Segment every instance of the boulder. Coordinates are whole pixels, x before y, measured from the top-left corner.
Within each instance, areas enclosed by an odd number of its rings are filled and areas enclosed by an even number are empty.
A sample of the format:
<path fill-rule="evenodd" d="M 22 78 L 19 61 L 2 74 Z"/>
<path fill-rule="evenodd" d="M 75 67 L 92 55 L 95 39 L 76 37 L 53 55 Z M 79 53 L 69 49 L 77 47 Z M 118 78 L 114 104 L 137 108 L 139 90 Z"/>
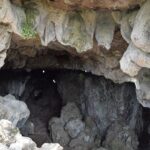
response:
<path fill-rule="evenodd" d="M 20 134 L 19 129 L 14 126 L 10 121 L 6 120 L 0 120 L 0 144 L 1 142 L 0 146 L 1 150 L 63 150 L 63 148 L 58 144 L 46 143 L 41 146 L 41 148 L 38 148 L 35 142 L 31 139 L 27 137 L 24 137 Z"/>
<path fill-rule="evenodd" d="M 4 97 L 0 97 L 0 119 L 6 119 L 10 121 L 11 121 L 14 126 L 22 127 L 25 123 L 29 117 L 30 113 L 30 112 L 27 106 L 24 102 L 17 100 L 16 99 L 14 96 L 9 94 L 10 95 L 8 95 Z"/>

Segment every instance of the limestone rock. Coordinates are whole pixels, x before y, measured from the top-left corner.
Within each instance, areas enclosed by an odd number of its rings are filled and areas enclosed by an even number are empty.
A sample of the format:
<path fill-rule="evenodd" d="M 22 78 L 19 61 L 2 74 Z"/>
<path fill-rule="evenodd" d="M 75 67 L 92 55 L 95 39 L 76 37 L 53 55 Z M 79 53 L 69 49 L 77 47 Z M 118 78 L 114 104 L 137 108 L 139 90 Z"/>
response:
<path fill-rule="evenodd" d="M 99 148 L 95 148 L 91 150 L 108 150 L 102 147 Z"/>
<path fill-rule="evenodd" d="M 28 137 L 24 137 L 22 136 L 17 128 L 13 126 L 11 122 L 7 120 L 0 120 L 0 144 L 1 142 L 0 146 L 1 150 L 63 150 L 63 148 L 58 144 L 52 144 L 46 143 L 41 146 L 41 148 L 39 148 L 35 145 L 37 144 L 29 138 Z"/>
<path fill-rule="evenodd" d="M 119 124 L 115 125 L 117 124 L 111 126 L 110 130 L 106 136 L 106 141 L 104 142 L 107 148 L 113 150 L 137 150 L 138 146 L 138 139 L 135 133 L 131 130 L 130 129 L 128 126 L 125 126 L 121 127 L 123 126 Z"/>
<path fill-rule="evenodd" d="M 68 103 L 67 105 L 62 108 L 61 117 L 59 118 L 52 118 L 49 123 L 49 127 L 50 133 L 52 136 L 53 143 L 54 142 L 58 142 L 62 144 L 60 145 L 63 145 L 65 149 L 72 150 L 87 150 L 93 147 L 97 143 L 94 143 L 98 134 L 97 132 L 97 128 L 94 122 L 90 118 L 86 118 L 86 121 L 82 121 L 81 118 L 81 114 L 79 115 L 76 113 L 74 112 L 79 111 L 75 103 Z M 64 118 L 64 114 L 66 122 L 62 121 Z M 74 116 L 74 117 L 71 116 L 75 115 Z M 65 114 L 64 112 L 65 110 Z M 81 112 L 77 112 L 79 113 Z"/>
<path fill-rule="evenodd" d="M 43 144 L 41 148 L 38 150 L 63 150 L 63 149 L 59 144 L 55 143 L 56 144 L 51 143 L 51 144 L 46 143 L 44 144 Z"/>
<path fill-rule="evenodd" d="M 42 45 L 47 46 L 51 41 L 55 41 L 56 37 L 55 36 L 55 28 L 53 20 L 51 18 L 46 10 L 45 10 L 44 6 L 40 5 L 39 4 L 37 8 L 38 12 L 38 15 L 36 15 L 36 19 L 35 20 L 36 24 L 35 26 L 38 33 L 39 34 Z"/>
<path fill-rule="evenodd" d="M 96 34 L 95 36 L 98 43 L 98 45 L 100 45 L 104 47 L 108 50 L 111 48 L 111 44 L 114 36 L 115 27 L 115 23 L 110 13 L 104 12 L 97 12 L 97 21 L 95 34 Z"/>
<path fill-rule="evenodd" d="M 2 0 L 2 2 L 0 4 L 1 7 L 0 12 L 0 21 L 1 23 L 10 24 L 11 28 L 12 26 L 12 31 L 17 34 L 19 35 L 23 35 L 21 34 L 22 30 L 22 25 L 25 20 L 26 17 L 23 9 L 19 7 L 12 4 L 11 4 L 10 0 Z"/>
<path fill-rule="evenodd" d="M 4 65 L 4 61 L 6 57 L 6 53 L 8 48 L 9 48 L 11 41 L 11 35 L 10 30 L 11 30 L 9 26 L 3 25 L 0 24 L 0 42 L 1 40 L 0 45 L 0 68 Z"/>
<path fill-rule="evenodd" d="M 62 39 L 63 44 L 67 45 L 71 45 L 69 46 L 76 48 L 77 52 L 81 53 L 82 52 L 86 51 L 92 48 L 93 46 L 93 40 L 88 33 L 88 30 L 86 29 L 86 25 L 80 13 L 72 12 L 68 13 L 70 14 L 66 14 L 65 18 L 62 24 L 62 28 L 63 32 Z"/>
<path fill-rule="evenodd" d="M 7 54 L 7 50 L 2 50 L 4 51 L 0 52 L 0 68 L 3 67 L 4 63 L 5 65 L 5 61 Z"/>
<path fill-rule="evenodd" d="M 11 145 L 11 144 L 16 142 L 16 134 L 17 136 L 19 134 L 19 130 L 13 126 L 11 122 L 6 120 L 0 120 L 0 143 L 4 144 L 5 145 Z"/>
<path fill-rule="evenodd" d="M 120 66 L 123 71 L 131 76 L 135 76 L 139 74 L 138 73 L 142 67 L 150 68 L 150 55 L 146 53 L 145 53 L 136 47 L 135 48 L 134 44 L 131 43 L 126 51 L 122 57 L 120 61 Z"/>
<path fill-rule="evenodd" d="M 150 11 L 150 1 L 148 0 L 147 1 L 144 5 L 143 5 L 139 11 L 135 20 L 134 26 L 133 29 L 131 36 L 132 41 L 136 47 L 137 47 L 143 51 L 147 53 L 150 53 L 150 37 L 149 33 L 150 25 L 150 15 L 149 17 Z"/>
<path fill-rule="evenodd" d="M 85 75 L 80 73 L 70 73 L 66 74 L 59 74 L 57 78 L 57 84 L 59 89 L 65 89 L 60 92 L 63 99 L 66 103 L 70 103 L 73 99 L 79 107 L 84 117 L 85 129 L 75 138 L 71 138 L 69 145 L 69 147 L 74 148 L 78 145 L 91 149 L 95 147 L 99 148 L 101 146 L 100 143 L 104 143 L 103 137 L 110 133 L 113 133 L 110 136 L 112 141 L 117 135 L 115 142 L 119 144 L 117 145 L 122 145 L 128 150 L 128 146 L 131 148 L 133 145 L 138 146 L 137 139 L 137 132 L 136 131 L 140 132 L 143 124 L 140 124 L 142 118 L 141 113 L 141 107 L 137 101 L 135 89 L 134 84 L 121 84 L 123 85 L 116 84 L 116 85 L 112 82 L 105 79 L 89 75 Z M 127 134 L 129 135 L 129 141 L 131 138 L 131 143 L 130 140 L 128 145 L 125 141 L 122 137 Z M 73 90 L 73 94 L 77 97 L 68 98 L 68 92 L 71 93 L 70 90 Z M 111 149 L 112 145 L 108 146 L 109 145 L 109 141 L 103 146 L 107 149 Z M 68 112 L 72 113 L 72 109 L 68 109 Z M 132 141 L 135 141 L 135 144 L 132 145 Z M 113 127 L 110 126 L 115 123 Z M 118 150 L 115 147 L 114 150 Z M 116 130 L 114 126 L 116 126 Z M 137 148 L 133 148 L 133 150 Z M 127 130 L 126 128 L 127 125 Z M 119 150 L 122 148 L 118 149 Z"/>
<path fill-rule="evenodd" d="M 36 145 L 31 139 L 27 137 L 23 137 L 20 135 L 16 137 L 16 142 L 11 144 L 9 148 L 9 150 L 19 150 L 17 149 L 21 150 L 25 149 L 28 150 L 32 150 L 36 149 Z"/>
<path fill-rule="evenodd" d="M 137 14 L 137 11 L 134 11 L 127 14 L 124 14 L 122 18 L 120 24 L 121 24 L 121 28 L 120 26 L 122 36 L 126 41 L 128 43 L 132 42 L 131 41 L 131 36 L 132 30 L 134 26 L 134 22 Z"/>
<path fill-rule="evenodd" d="M 62 108 L 61 115 L 62 121 L 63 119 L 66 124 L 69 120 L 74 119 L 80 118 L 81 120 L 82 117 L 80 113 L 80 112 L 79 108 L 74 104 L 76 103 L 69 103 L 64 107 Z"/>
<path fill-rule="evenodd" d="M 74 8 L 78 8 L 81 9 L 81 8 L 85 9 L 89 8 L 88 9 L 94 8 L 93 9 L 99 8 L 97 9 L 106 9 L 113 10 L 111 9 L 116 10 L 116 9 L 118 10 L 131 8 L 136 6 L 142 4 L 143 1 L 146 1 L 144 0 L 128 0 L 124 1 L 120 0 L 112 1 L 114 0 L 104 0 L 106 1 L 100 0 L 96 1 L 86 0 L 75 0 L 77 1 L 69 0 L 60 0 L 59 2 L 57 1 L 48 1 L 48 3 L 47 4 L 54 7 L 54 8 L 61 9 L 59 8 L 69 10 Z M 43 0 L 45 1 L 47 0 Z"/>
<path fill-rule="evenodd" d="M 30 114 L 30 113 L 29 109 L 28 109 L 26 104 L 23 102 L 15 99 L 15 97 L 11 95 L 8 95 L 4 97 L 0 97 L 0 119 L 5 119 L 10 120 L 13 124 L 14 125 L 20 127 L 22 127 L 28 118 Z"/>
<path fill-rule="evenodd" d="M 150 73 L 149 69 L 142 69 L 139 73 L 137 79 L 136 83 L 135 81 L 136 88 L 137 98 L 139 102 L 144 106 L 142 107 L 150 107 L 150 92 L 149 94 L 150 86 L 149 88 L 150 80 Z"/>
<path fill-rule="evenodd" d="M 3 150 L 8 150 L 7 147 L 8 146 L 4 146 L 6 145 L 0 143 L 0 149 Z"/>
<path fill-rule="evenodd" d="M 50 122 L 49 125 L 49 129 L 50 129 L 53 142 L 55 142 L 59 143 L 63 146 L 65 146 L 69 143 L 70 139 L 68 133 L 64 130 L 62 122 L 57 118 L 53 118 Z"/>
<path fill-rule="evenodd" d="M 1 25 L 0 26 L 0 42 L 1 40 L 0 45 L 0 52 L 4 50 L 7 50 L 9 48 L 11 40 L 11 35 L 10 30 L 11 30 L 9 26 Z"/>
<path fill-rule="evenodd" d="M 65 130 L 67 130 L 67 131 L 72 138 L 74 138 L 78 136 L 78 134 L 84 130 L 85 125 L 81 120 L 77 119 L 73 120 L 70 120 L 67 124 L 66 123 Z"/>

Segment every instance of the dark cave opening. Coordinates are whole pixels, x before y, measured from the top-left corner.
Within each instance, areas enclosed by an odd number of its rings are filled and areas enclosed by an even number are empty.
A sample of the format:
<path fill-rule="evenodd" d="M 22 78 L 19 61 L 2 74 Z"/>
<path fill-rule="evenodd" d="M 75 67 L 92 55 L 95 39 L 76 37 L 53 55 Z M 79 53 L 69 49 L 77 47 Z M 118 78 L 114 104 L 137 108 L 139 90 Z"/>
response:
<path fill-rule="evenodd" d="M 143 119 L 143 130 L 140 136 L 139 137 L 139 144 L 140 142 L 139 146 L 139 150 L 150 150 L 150 109 L 148 108 L 143 108 L 143 115 L 142 113 Z"/>
<path fill-rule="evenodd" d="M 30 116 L 24 128 L 20 129 L 23 135 L 31 137 L 39 146 L 47 142 L 58 142 L 66 148 L 64 149 L 73 150 L 93 150 L 93 147 L 104 147 L 110 150 L 137 150 L 136 138 L 139 138 L 139 150 L 149 150 L 150 144 L 150 122 L 149 118 L 150 114 L 150 109 L 141 107 L 137 101 L 136 97 L 135 88 L 132 83 L 116 84 L 109 80 L 102 77 L 95 76 L 81 71 L 40 69 L 40 70 L 27 71 L 23 70 L 2 70 L 0 73 L 0 95 L 4 96 L 8 94 L 12 94 L 18 99 L 26 103 L 30 111 Z M 62 111 L 66 109 L 65 105 L 70 104 L 71 108 L 67 108 L 67 111 L 71 111 L 65 117 L 73 114 L 79 117 L 69 120 L 62 125 L 56 124 L 63 118 Z M 82 128 L 78 136 L 74 136 L 75 132 L 72 123 L 74 123 L 76 127 Z M 76 107 L 79 108 L 80 114 L 74 113 L 73 109 L 69 109 Z M 59 140 L 53 135 L 57 136 L 52 132 L 56 132 L 58 129 L 60 138 Z M 54 120 L 52 124 L 48 122 L 54 117 L 58 119 Z M 87 138 L 90 138 L 86 142 L 82 140 Z M 34 132 L 32 130 L 31 122 L 34 127 Z M 57 129 L 53 129 L 53 123 Z M 74 147 L 75 143 L 79 147 Z M 65 140 L 61 140 L 62 136 Z M 70 131 L 71 126 L 73 129 Z M 29 123 L 31 127 L 28 127 Z M 72 102 L 76 105 L 75 107 Z"/>

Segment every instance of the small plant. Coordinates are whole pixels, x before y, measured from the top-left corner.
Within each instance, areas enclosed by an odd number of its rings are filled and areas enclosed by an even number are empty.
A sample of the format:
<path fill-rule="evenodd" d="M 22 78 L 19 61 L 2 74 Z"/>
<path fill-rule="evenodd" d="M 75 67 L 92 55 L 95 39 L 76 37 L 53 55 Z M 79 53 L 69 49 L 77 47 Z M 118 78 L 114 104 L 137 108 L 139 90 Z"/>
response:
<path fill-rule="evenodd" d="M 36 3 L 30 0 L 26 0 L 28 1 L 25 1 L 24 6 L 23 4 L 26 16 L 26 20 L 25 21 L 22 25 L 22 36 L 26 39 L 34 38 L 35 37 L 37 33 L 34 27 L 35 19 L 35 18 L 38 13 L 37 9 L 36 8 Z"/>
<path fill-rule="evenodd" d="M 22 33 L 23 37 L 27 39 L 32 38 L 34 38 L 36 36 L 36 32 L 34 28 L 33 28 L 31 24 L 30 24 L 26 21 L 22 26 Z"/>

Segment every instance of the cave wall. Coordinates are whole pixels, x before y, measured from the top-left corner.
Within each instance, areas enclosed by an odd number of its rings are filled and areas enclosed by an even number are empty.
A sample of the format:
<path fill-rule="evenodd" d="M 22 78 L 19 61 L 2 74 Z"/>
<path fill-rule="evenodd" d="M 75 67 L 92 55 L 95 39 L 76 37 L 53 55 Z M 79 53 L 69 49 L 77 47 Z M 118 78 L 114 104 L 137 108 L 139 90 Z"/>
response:
<path fill-rule="evenodd" d="M 126 82 L 132 82 L 136 85 L 138 101 L 145 107 L 150 107 L 149 82 L 149 70 L 150 66 L 149 53 L 149 26 L 150 0 L 137 0 L 139 1 L 129 0 L 124 1 L 118 0 L 113 1 L 109 0 L 104 1 L 100 0 L 96 1 L 82 0 L 78 1 L 64 0 L 59 1 L 37 0 L 39 1 L 31 0 L 2 0 L 0 3 L 0 40 L 1 38 L 0 47 L 0 65 L 2 69 L 11 68 L 21 68 L 29 70 L 40 68 L 65 68 L 69 69 L 82 70 L 86 72 L 90 72 L 97 75 L 102 75 L 118 83 Z"/>

